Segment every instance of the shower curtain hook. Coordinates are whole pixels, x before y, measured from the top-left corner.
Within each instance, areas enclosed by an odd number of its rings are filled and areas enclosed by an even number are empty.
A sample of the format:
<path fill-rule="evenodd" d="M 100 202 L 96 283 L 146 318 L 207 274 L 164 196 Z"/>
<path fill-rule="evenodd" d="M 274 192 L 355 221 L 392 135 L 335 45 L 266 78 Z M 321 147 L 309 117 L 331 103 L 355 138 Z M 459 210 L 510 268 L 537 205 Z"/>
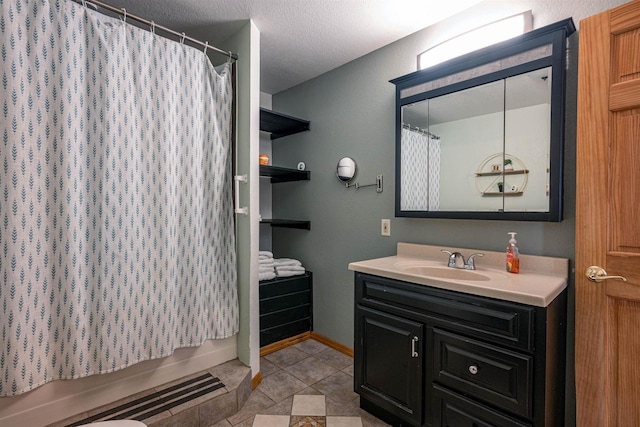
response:
<path fill-rule="evenodd" d="M 151 32 L 154 36 L 155 34 L 155 27 L 156 25 L 154 21 L 151 21 Z"/>
<path fill-rule="evenodd" d="M 206 41 L 205 44 L 204 51 L 205 56 L 208 48 L 208 41 Z"/>
<path fill-rule="evenodd" d="M 86 0 L 82 0 L 82 3 L 83 7 L 87 8 L 85 7 L 87 7 Z"/>
<path fill-rule="evenodd" d="M 126 23 L 127 19 L 127 13 L 126 8 L 122 8 L 123 12 L 123 22 Z"/>
<path fill-rule="evenodd" d="M 182 32 L 182 35 L 180 43 L 184 45 L 185 38 L 186 36 L 185 37 L 185 32 Z"/>

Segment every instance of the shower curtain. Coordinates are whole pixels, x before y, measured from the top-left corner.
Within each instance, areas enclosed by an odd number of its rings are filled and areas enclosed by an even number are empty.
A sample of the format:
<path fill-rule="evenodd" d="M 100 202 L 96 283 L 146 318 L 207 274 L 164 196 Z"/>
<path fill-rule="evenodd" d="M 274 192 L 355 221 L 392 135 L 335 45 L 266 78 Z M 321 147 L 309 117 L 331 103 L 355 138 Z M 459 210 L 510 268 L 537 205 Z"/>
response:
<path fill-rule="evenodd" d="M 0 183 L 0 396 L 17 395 L 54 379 L 68 379 L 117 370 L 144 360 L 167 356 L 177 348 L 200 345 L 206 339 L 228 337 L 239 332 L 235 250 L 231 189 L 230 136 L 232 95 L 229 64 L 215 69 L 203 52 L 105 16 L 67 0 L 0 0 L 1 73 Z"/>
<path fill-rule="evenodd" d="M 401 173 L 401 209 L 409 211 L 439 211 L 440 165 L 440 139 L 423 132 L 403 127 L 401 137 L 401 160 L 402 164 Z"/>

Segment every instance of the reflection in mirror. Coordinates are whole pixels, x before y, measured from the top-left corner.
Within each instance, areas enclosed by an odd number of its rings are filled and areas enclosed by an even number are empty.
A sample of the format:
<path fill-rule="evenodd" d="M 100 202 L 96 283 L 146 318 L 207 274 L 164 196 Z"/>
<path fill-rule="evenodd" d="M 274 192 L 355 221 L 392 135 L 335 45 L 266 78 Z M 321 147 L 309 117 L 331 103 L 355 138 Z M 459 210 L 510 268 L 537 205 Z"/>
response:
<path fill-rule="evenodd" d="M 493 212 L 513 211 L 522 212 L 546 212 L 549 208 L 550 102 L 551 98 L 550 79 L 551 67 L 541 69 L 402 106 L 400 207 L 402 211 Z"/>
<path fill-rule="evenodd" d="M 357 171 L 357 167 L 356 163 L 351 157 L 345 157 L 339 160 L 336 173 L 337 177 L 340 181 L 344 183 L 348 183 L 353 180 L 355 176 Z"/>
<path fill-rule="evenodd" d="M 543 212 L 549 210 L 550 160 L 551 132 L 550 128 L 551 118 L 551 67 L 546 68 L 507 78 L 505 84 L 505 151 L 522 160 L 524 167 L 515 167 L 512 173 L 504 176 L 505 189 L 517 193 L 522 189 L 522 194 L 518 196 L 508 197 L 510 193 L 506 192 L 504 199 L 504 211 L 530 211 Z M 517 173 L 521 169 L 528 177 L 526 188 L 521 188 L 523 181 L 523 175 Z"/>

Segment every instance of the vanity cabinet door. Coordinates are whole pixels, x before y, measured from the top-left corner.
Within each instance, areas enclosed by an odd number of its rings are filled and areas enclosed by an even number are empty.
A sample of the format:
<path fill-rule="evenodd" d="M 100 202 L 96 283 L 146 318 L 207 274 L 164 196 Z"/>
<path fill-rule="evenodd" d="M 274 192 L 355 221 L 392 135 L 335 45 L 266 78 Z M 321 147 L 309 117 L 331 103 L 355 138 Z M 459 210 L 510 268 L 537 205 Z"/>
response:
<path fill-rule="evenodd" d="M 423 324 L 364 307 L 358 306 L 356 310 L 356 336 L 359 340 L 355 347 L 355 391 L 360 394 L 362 400 L 367 400 L 388 413 L 410 425 L 418 426 L 422 425 L 423 379 L 423 345 L 424 329 Z M 379 414 L 382 418 L 386 414 Z"/>

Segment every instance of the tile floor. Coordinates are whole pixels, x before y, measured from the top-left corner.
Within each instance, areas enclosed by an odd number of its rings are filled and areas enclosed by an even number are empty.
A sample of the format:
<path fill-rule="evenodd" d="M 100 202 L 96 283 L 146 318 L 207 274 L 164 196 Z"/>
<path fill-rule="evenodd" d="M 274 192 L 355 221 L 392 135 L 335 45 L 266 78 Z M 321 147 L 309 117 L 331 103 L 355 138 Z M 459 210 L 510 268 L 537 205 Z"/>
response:
<path fill-rule="evenodd" d="M 323 344 L 313 340 L 308 340 L 260 358 L 263 381 L 252 393 L 240 412 L 218 423 L 215 427 L 386 427 L 387 424 L 359 408 L 359 396 L 353 392 L 353 359 Z"/>

